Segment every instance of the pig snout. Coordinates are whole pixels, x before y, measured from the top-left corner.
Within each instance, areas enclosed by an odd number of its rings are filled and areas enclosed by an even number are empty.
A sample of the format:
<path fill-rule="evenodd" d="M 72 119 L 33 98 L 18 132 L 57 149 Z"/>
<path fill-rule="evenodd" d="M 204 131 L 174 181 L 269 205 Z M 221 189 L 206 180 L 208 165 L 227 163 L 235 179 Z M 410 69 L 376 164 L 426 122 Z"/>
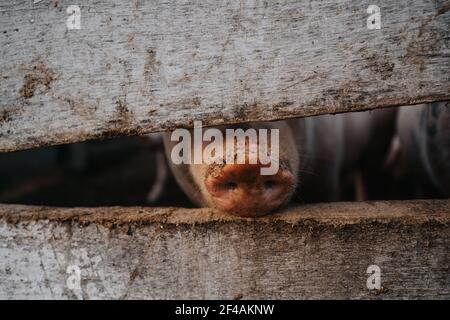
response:
<path fill-rule="evenodd" d="M 205 179 L 205 186 L 210 195 L 213 202 L 216 207 L 234 215 L 243 216 L 260 216 L 268 213 L 276 209 L 288 201 L 292 194 L 295 188 L 295 179 L 290 169 L 285 165 L 280 165 L 278 172 L 274 175 L 262 175 L 260 171 L 262 164 L 226 164 L 224 165 L 213 165 L 208 168 Z"/>

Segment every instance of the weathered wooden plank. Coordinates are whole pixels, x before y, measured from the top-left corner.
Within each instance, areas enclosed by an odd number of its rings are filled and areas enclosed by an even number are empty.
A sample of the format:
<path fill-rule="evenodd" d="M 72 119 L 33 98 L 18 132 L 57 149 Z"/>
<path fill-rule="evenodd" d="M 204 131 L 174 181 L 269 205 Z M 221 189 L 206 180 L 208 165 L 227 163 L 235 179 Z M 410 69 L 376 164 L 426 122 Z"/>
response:
<path fill-rule="evenodd" d="M 144 208 L 79 208 L 69 209 L 6 205 L 0 206 L 0 298 L 92 299 L 103 298 L 245 298 L 427 298 L 450 299 L 449 253 L 450 249 L 450 200 L 423 201 L 318 204 L 295 207 L 273 216 L 256 219 L 237 218 L 206 209 Z M 377 265 L 381 270 L 381 290 L 369 290 L 366 285 L 368 265 Z M 70 265 L 79 267 L 81 274 L 80 289 L 71 290 L 67 285 L 67 279 L 72 275 L 65 273 Z"/>
<path fill-rule="evenodd" d="M 67 1 L 0 1 L 0 93 L 0 151 L 9 151 L 115 135 L 137 134 L 190 125 L 194 119 L 202 119 L 206 125 L 272 119 L 403 105 L 450 99 L 449 67 L 450 63 L 449 34 L 450 17 L 448 0 L 393 1 L 381 0 L 376 3 L 381 9 L 381 30 L 369 30 L 366 25 L 368 6 L 374 2 L 366 0 L 330 1 L 283 0 L 277 1 L 137 1 L 77 0 L 81 10 L 81 30 L 66 30 Z"/>

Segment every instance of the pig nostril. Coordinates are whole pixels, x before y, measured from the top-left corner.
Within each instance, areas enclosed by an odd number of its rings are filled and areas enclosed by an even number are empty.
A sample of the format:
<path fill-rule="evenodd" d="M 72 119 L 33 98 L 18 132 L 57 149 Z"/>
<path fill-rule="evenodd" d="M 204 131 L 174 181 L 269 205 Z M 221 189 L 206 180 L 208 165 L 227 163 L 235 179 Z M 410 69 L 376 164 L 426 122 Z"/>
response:
<path fill-rule="evenodd" d="M 236 187 L 237 189 L 237 184 L 234 182 L 228 182 L 223 185 L 223 186 L 225 189 L 234 190 Z"/>
<path fill-rule="evenodd" d="M 268 180 L 264 182 L 264 187 L 269 189 L 275 187 L 276 183 L 274 180 Z"/>

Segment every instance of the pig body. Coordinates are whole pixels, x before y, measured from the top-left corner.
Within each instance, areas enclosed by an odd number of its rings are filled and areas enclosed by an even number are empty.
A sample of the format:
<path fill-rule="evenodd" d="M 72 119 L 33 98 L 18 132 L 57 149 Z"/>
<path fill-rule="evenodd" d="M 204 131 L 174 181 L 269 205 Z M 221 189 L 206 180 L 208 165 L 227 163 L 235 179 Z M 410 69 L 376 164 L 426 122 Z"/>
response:
<path fill-rule="evenodd" d="M 217 127 L 221 131 L 232 127 L 245 129 L 252 128 L 279 129 L 279 150 L 278 155 L 280 166 L 278 173 L 273 176 L 261 176 L 259 170 L 260 164 L 226 164 L 222 165 L 210 164 L 174 164 L 171 160 L 171 152 L 178 141 L 171 141 L 170 132 L 164 136 L 165 150 L 173 173 L 180 186 L 193 202 L 202 207 L 215 207 L 240 216 L 256 216 L 266 214 L 287 203 L 292 197 L 303 202 L 334 201 L 341 199 L 343 177 L 350 174 L 364 162 L 364 158 L 371 159 L 367 155 L 368 146 L 378 138 L 376 145 L 385 148 L 390 140 L 390 129 L 377 136 L 377 131 L 388 123 L 392 123 L 395 118 L 395 111 L 386 109 L 371 112 L 338 114 L 286 120 Z M 385 142 L 379 143 L 380 138 Z"/>
<path fill-rule="evenodd" d="M 397 127 L 398 143 L 395 150 L 398 154 L 397 167 L 402 174 L 412 176 L 417 183 L 414 197 L 431 197 L 442 196 L 446 197 L 450 196 L 450 102 L 438 102 L 426 105 L 406 106 L 399 109 L 397 120 Z"/>

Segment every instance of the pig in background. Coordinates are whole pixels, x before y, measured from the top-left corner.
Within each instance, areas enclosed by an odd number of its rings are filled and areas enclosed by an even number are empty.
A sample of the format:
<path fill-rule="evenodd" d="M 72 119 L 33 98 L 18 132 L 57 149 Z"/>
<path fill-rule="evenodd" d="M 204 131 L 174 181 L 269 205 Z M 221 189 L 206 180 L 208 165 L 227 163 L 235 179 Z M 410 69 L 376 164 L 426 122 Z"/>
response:
<path fill-rule="evenodd" d="M 339 114 L 269 122 L 253 123 L 242 125 L 217 127 L 223 131 L 229 127 L 250 128 L 276 128 L 280 130 L 279 160 L 281 165 L 278 173 L 273 176 L 264 176 L 260 174 L 260 164 L 227 164 L 223 165 L 189 164 L 175 165 L 170 159 L 171 150 L 177 143 L 170 140 L 170 133 L 164 134 L 164 144 L 170 167 L 178 183 L 191 200 L 198 206 L 219 208 L 229 213 L 241 216 L 257 216 L 267 214 L 291 202 L 316 202 L 350 200 L 387 199 L 396 193 L 391 187 L 404 178 L 416 180 L 410 192 L 418 197 L 428 196 L 422 192 L 424 184 L 429 186 L 424 190 L 431 190 L 428 195 L 448 196 L 450 180 L 450 120 L 450 111 L 448 103 L 437 103 L 429 105 L 410 106 L 397 109 L 393 108 L 354 113 Z"/>
<path fill-rule="evenodd" d="M 399 108 L 396 121 L 396 134 L 392 141 L 390 153 L 386 162 L 386 166 L 394 179 L 399 180 L 405 177 L 409 177 L 409 192 L 414 198 L 450 197 L 450 102 L 441 102 L 427 105 L 408 106 Z M 406 184 L 402 185 L 406 188 Z"/>

